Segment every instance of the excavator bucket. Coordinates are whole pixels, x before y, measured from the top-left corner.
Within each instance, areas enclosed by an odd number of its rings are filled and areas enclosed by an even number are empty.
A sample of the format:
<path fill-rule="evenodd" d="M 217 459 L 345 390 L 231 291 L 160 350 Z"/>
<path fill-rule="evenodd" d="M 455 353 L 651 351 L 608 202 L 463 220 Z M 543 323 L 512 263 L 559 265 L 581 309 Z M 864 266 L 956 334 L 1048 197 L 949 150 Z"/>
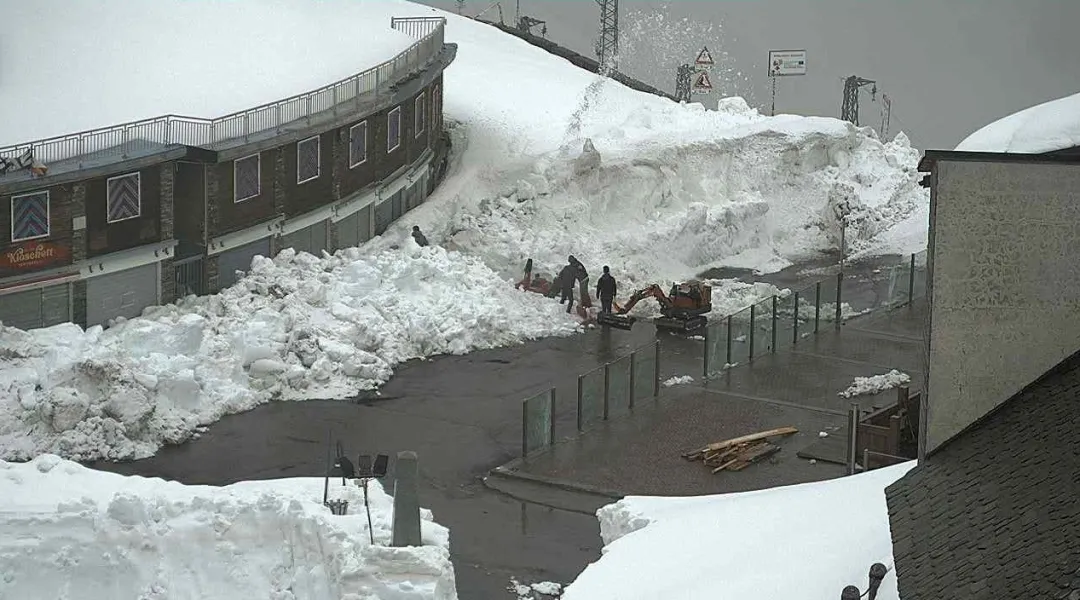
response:
<path fill-rule="evenodd" d="M 633 325 L 636 321 L 636 318 L 614 313 L 609 313 L 601 312 L 596 319 L 598 324 L 624 330 L 631 330 Z"/>

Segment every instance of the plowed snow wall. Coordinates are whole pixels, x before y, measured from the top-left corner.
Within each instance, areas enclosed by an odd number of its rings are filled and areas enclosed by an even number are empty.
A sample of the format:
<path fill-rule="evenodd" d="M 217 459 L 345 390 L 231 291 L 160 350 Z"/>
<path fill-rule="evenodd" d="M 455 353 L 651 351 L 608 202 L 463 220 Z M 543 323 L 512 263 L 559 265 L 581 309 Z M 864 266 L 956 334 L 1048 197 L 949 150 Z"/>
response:
<path fill-rule="evenodd" d="M 931 308 L 928 326 L 928 401 L 926 450 L 930 452 L 1001 404 L 1080 348 L 1080 164 L 1037 162 L 1034 156 L 1031 162 L 937 160 L 932 181 L 928 292 Z"/>

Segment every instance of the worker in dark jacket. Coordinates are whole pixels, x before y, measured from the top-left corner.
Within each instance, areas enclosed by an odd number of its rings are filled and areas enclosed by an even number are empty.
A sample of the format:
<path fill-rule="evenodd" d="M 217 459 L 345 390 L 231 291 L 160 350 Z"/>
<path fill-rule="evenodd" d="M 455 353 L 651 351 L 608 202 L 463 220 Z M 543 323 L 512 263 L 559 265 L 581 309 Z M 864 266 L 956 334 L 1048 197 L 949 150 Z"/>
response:
<path fill-rule="evenodd" d="M 571 262 L 562 268 L 556 279 L 561 293 L 560 304 L 569 302 L 566 312 L 570 314 L 573 304 L 573 291 L 576 279 L 576 266 Z"/>
<path fill-rule="evenodd" d="M 589 276 L 583 264 L 571 254 L 568 258 L 569 263 L 573 268 L 573 277 L 579 286 L 579 301 L 583 306 L 588 307 L 592 305 L 588 295 L 589 286 L 588 284 Z"/>
<path fill-rule="evenodd" d="M 426 237 L 421 231 L 419 227 L 414 225 L 412 229 L 412 236 L 415 241 L 419 246 L 424 247 L 428 246 L 429 243 Z"/>
<path fill-rule="evenodd" d="M 598 280 L 596 291 L 596 295 L 600 300 L 602 308 L 602 312 L 611 314 L 613 302 L 617 292 L 617 282 L 610 273 L 608 266 L 604 266 L 602 275 Z"/>

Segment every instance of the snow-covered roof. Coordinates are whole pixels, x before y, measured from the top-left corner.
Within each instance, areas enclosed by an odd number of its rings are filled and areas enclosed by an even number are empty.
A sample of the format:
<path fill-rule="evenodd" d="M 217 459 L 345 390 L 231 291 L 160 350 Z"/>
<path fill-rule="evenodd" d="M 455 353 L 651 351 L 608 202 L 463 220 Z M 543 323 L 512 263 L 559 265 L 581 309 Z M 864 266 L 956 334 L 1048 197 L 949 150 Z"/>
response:
<path fill-rule="evenodd" d="M 390 16 L 412 16 L 419 11 L 409 2 L 382 1 L 370 8 L 367 2 L 332 0 L 318 2 L 243 0 L 227 2 L 187 2 L 183 0 L 109 0 L 43 0 L 3 4 L 4 43 L 0 56 L 0 147 L 170 114 L 211 119 L 307 92 L 374 67 L 408 48 L 417 39 L 390 26 Z"/>
<path fill-rule="evenodd" d="M 1005 117 L 983 127 L 970 135 L 954 149 L 958 151 L 1032 154 L 1050 152 L 1080 146 L 1080 93 L 1072 95 L 1031 107 Z"/>

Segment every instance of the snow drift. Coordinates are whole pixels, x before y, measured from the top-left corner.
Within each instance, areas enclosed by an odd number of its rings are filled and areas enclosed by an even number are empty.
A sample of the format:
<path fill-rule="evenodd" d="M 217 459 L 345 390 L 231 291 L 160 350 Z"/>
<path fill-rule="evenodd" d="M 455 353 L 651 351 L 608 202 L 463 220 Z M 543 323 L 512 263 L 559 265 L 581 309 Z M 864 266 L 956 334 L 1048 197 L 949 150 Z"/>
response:
<path fill-rule="evenodd" d="M 964 139 L 955 149 L 959 151 L 1017 153 L 1043 153 L 1080 146 L 1080 93 L 1030 107 L 1005 117 L 981 128 Z"/>
<path fill-rule="evenodd" d="M 69 324 L 29 332 L 0 328 L 0 449 L 5 458 L 26 459 L 46 451 L 81 460 L 142 458 L 153 454 L 162 444 L 182 442 L 200 427 L 228 414 L 246 410 L 273 399 L 344 398 L 387 382 L 395 365 L 409 359 L 515 344 L 534 337 L 572 334 L 580 327 L 556 302 L 520 290 L 493 275 L 479 260 L 435 247 L 421 248 L 411 243 L 399 250 L 363 255 L 354 248 L 323 259 L 286 250 L 272 260 L 257 257 L 250 275 L 223 293 L 160 308 L 106 330 L 94 326 L 85 332 Z"/>
<path fill-rule="evenodd" d="M 422 547 L 388 548 L 392 524 L 392 500 L 377 482 L 368 485 L 376 545 L 370 545 L 361 489 L 334 482 L 330 487 L 332 498 L 349 500 L 349 515 L 335 517 L 322 505 L 323 479 L 301 478 L 239 483 L 225 487 L 185 486 L 177 483 L 94 471 L 52 455 L 43 455 L 24 465 L 0 461 L 0 530 L 0 596 L 7 598 L 77 598 L 88 600 L 191 598 L 211 599 L 266 598 L 278 600 L 455 600 L 454 572 L 449 559 L 447 529 L 433 522 L 431 512 L 422 509 Z"/>
<path fill-rule="evenodd" d="M 665 598 L 732 600 L 754 597 L 809 599 L 838 597 L 845 585 L 865 585 L 866 575 L 872 562 L 883 562 L 890 570 L 879 591 L 878 599 L 894 600 L 898 598 L 887 509 L 883 490 L 913 467 L 915 461 L 840 479 L 741 493 L 693 497 L 628 497 L 597 510 L 604 547 L 602 559 L 590 566 L 564 590 L 563 600 L 625 600 Z"/>

